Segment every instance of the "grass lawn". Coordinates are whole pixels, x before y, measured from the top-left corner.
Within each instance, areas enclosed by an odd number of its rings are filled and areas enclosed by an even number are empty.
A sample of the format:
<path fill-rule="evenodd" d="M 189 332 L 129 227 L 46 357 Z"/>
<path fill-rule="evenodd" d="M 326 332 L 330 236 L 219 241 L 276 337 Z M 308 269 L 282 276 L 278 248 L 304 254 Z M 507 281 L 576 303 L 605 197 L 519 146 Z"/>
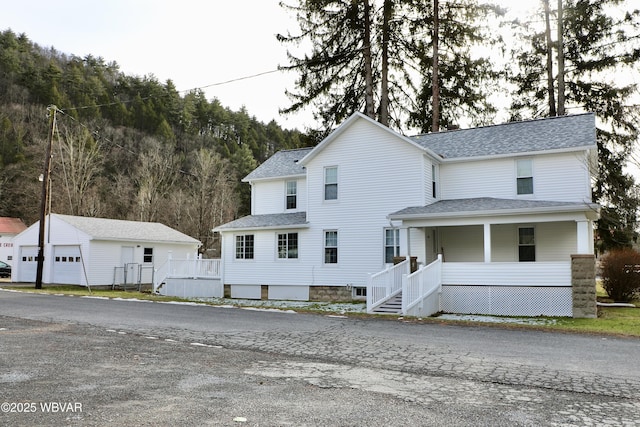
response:
<path fill-rule="evenodd" d="M 634 301 L 636 308 L 620 307 L 598 307 L 598 317 L 593 319 L 577 319 L 562 317 L 550 318 L 542 325 L 512 325 L 516 327 L 583 333 L 607 334 L 623 336 L 640 337 L 640 300 Z M 32 287 L 1 285 L 3 288 L 30 292 L 98 297 L 120 299 L 134 299 L 156 301 L 160 302 L 177 301 L 188 302 L 185 299 L 155 295 L 148 292 L 126 291 L 116 291 L 101 289 L 89 289 L 77 286 L 45 286 L 42 290 L 37 290 Z M 332 304 L 312 303 L 307 305 L 301 304 L 295 304 L 289 308 L 286 303 L 279 302 L 259 301 L 254 302 L 242 300 L 214 299 L 215 300 L 201 303 L 215 305 L 230 304 L 238 306 L 246 305 L 287 309 L 292 309 L 296 311 L 325 312 L 331 311 Z M 334 309 L 340 314 L 346 314 L 363 315 L 363 313 L 350 313 L 348 309 L 344 310 L 345 303 Z M 602 289 L 598 287 L 598 301 L 608 302 L 606 295 Z"/>

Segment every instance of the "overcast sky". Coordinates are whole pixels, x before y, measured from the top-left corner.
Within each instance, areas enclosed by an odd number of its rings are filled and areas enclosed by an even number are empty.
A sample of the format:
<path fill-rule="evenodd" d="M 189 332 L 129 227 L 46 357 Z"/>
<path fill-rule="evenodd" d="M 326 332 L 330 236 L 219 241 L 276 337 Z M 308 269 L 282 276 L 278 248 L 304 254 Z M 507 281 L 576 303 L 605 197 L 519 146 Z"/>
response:
<path fill-rule="evenodd" d="M 52 46 L 58 51 L 83 57 L 89 54 L 103 57 L 107 62 L 116 61 L 125 74 L 142 76 L 152 74 L 162 83 L 171 78 L 179 91 L 208 86 L 205 90 L 208 100 L 217 97 L 224 106 L 238 111 L 244 104 L 249 114 L 266 123 L 274 118 L 282 127 L 302 129 L 312 123 L 311 113 L 303 113 L 290 116 L 279 116 L 278 110 L 290 104 L 284 93 L 286 88 L 294 89 L 295 74 L 279 72 L 268 73 L 287 63 L 286 48 L 276 40 L 275 34 L 297 30 L 295 19 L 279 6 L 277 0 L 48 0 L 2 1 L 0 16 L 0 30 L 12 29 L 15 33 L 25 33 L 33 42 L 46 47 Z M 230 80 L 268 72 L 262 76 L 225 84 L 219 84 Z M 521 0 L 502 0 L 504 4 L 522 7 Z"/>

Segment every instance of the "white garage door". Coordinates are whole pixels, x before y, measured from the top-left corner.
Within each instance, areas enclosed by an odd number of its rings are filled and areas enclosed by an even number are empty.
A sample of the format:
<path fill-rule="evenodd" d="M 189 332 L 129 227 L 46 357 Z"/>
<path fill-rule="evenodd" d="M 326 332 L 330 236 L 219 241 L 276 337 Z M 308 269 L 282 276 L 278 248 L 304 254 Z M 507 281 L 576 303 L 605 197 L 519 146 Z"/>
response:
<path fill-rule="evenodd" d="M 73 245 L 75 246 L 54 246 L 53 273 L 53 278 L 52 283 L 61 284 L 80 284 L 82 268 L 81 255 L 79 246 Z"/>
<path fill-rule="evenodd" d="M 36 282 L 38 246 L 20 246 L 20 252 L 17 281 L 21 282 Z"/>

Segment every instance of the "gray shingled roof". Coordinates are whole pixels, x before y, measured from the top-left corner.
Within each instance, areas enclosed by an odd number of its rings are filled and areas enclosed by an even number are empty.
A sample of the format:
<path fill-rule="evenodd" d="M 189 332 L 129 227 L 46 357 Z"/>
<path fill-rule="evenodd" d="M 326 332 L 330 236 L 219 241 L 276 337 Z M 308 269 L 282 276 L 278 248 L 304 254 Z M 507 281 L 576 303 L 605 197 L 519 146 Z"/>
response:
<path fill-rule="evenodd" d="M 446 159 L 490 156 L 552 150 L 559 150 L 583 147 L 595 147 L 595 115 L 590 113 L 576 115 L 564 116 L 519 122 L 513 122 L 497 125 L 427 134 L 411 137 L 412 140 Z"/>
<path fill-rule="evenodd" d="M 426 206 L 409 207 L 393 213 L 389 215 L 389 219 L 406 219 L 412 217 L 437 217 L 451 215 L 490 213 L 500 212 L 511 213 L 514 211 L 525 211 L 527 212 L 544 210 L 549 211 L 556 211 L 569 210 L 574 211 L 597 210 L 599 205 L 591 203 L 567 202 L 513 199 L 486 198 L 457 199 L 451 200 L 442 200 Z"/>
<path fill-rule="evenodd" d="M 305 175 L 305 168 L 297 162 L 308 154 L 313 148 L 302 148 L 304 149 L 286 150 L 277 152 L 245 177 L 242 181 L 250 181 L 258 179 L 264 179 L 290 176 Z"/>
<path fill-rule="evenodd" d="M 267 228 L 289 227 L 298 226 L 302 227 L 307 226 L 306 216 L 306 212 L 296 212 L 294 213 L 271 214 L 255 215 L 251 215 L 243 217 L 231 222 L 221 225 L 213 230 L 222 231 L 236 229 L 252 229 L 269 227 Z"/>
<path fill-rule="evenodd" d="M 162 242 L 192 244 L 200 244 L 198 240 L 160 223 L 144 222 L 99 218 L 73 216 L 57 214 L 52 215 L 71 225 L 90 236 L 96 240 L 142 241 L 147 242 Z"/>

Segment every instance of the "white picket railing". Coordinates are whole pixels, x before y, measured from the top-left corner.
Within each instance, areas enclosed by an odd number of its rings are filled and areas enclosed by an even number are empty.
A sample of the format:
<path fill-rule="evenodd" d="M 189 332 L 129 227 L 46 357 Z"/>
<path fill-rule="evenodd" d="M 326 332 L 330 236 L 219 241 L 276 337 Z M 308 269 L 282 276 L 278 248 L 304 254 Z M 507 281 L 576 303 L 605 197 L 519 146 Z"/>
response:
<path fill-rule="evenodd" d="M 199 256 L 189 259 L 173 259 L 170 255 L 166 262 L 155 271 L 153 289 L 155 293 L 162 282 L 169 278 L 187 278 L 200 279 L 204 278 L 217 279 L 221 278 L 221 259 L 203 259 Z"/>
<path fill-rule="evenodd" d="M 410 266 L 409 259 L 407 259 L 382 271 L 374 274 L 370 274 L 367 281 L 367 310 L 369 313 L 390 298 L 402 291 L 402 275 L 409 273 Z"/>
<path fill-rule="evenodd" d="M 440 254 L 435 261 L 428 265 L 423 267 L 411 274 L 402 276 L 402 315 L 430 316 L 440 311 L 440 296 L 442 285 L 442 257 Z"/>

